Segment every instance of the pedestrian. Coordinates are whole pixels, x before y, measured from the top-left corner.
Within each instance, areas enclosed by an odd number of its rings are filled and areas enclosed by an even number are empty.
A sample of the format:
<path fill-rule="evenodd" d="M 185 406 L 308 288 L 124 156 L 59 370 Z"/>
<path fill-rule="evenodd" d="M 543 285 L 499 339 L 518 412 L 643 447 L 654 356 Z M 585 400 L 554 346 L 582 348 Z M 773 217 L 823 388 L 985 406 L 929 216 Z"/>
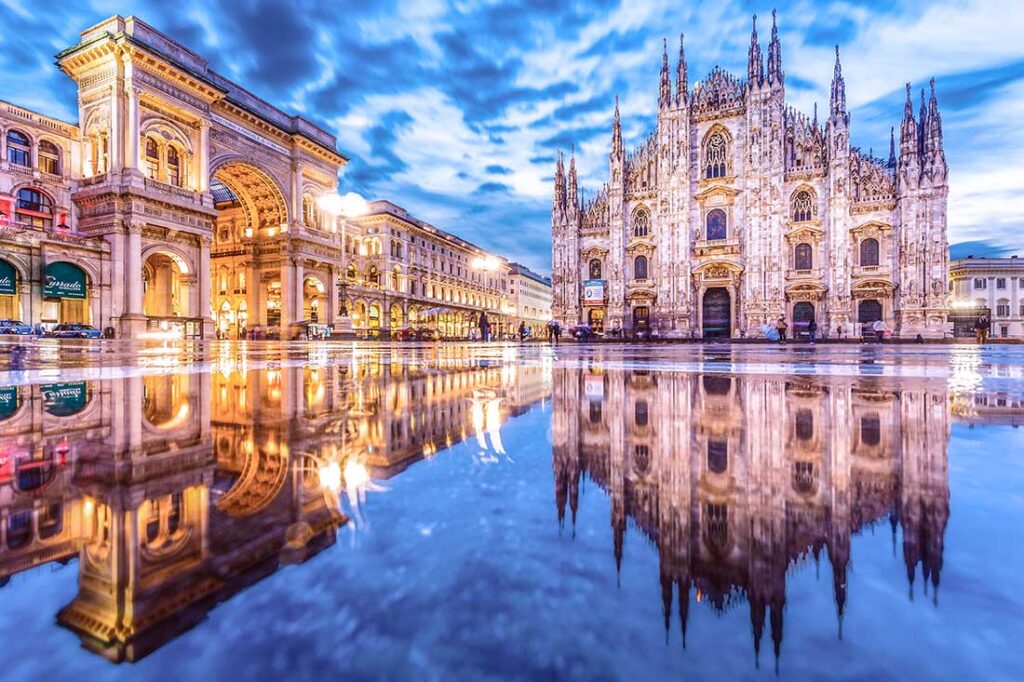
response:
<path fill-rule="evenodd" d="M 788 326 L 784 316 L 780 316 L 775 326 L 776 330 L 779 335 L 779 340 L 780 344 L 786 344 L 786 333 Z"/>
<path fill-rule="evenodd" d="M 815 343 L 817 331 L 817 325 L 816 321 L 812 318 L 808 323 L 807 327 L 808 333 L 808 338 L 809 344 L 813 345 Z"/>
<path fill-rule="evenodd" d="M 983 344 L 987 342 L 989 330 L 989 325 L 987 319 L 983 314 L 977 318 L 974 326 L 975 328 L 977 343 L 979 344 Z"/>
<path fill-rule="evenodd" d="M 480 331 L 481 340 L 485 342 L 489 341 L 489 322 L 485 312 L 481 311 L 478 324 Z"/>
<path fill-rule="evenodd" d="M 527 333 L 525 321 L 521 321 L 520 325 L 518 330 L 520 339 L 521 342 L 525 341 Z"/>
<path fill-rule="evenodd" d="M 554 340 L 554 344 L 558 345 L 560 339 L 561 331 L 561 327 L 559 322 L 555 321 L 554 322 L 552 329 Z"/>
<path fill-rule="evenodd" d="M 872 328 L 875 334 L 875 341 L 880 344 L 884 343 L 884 340 L 887 329 L 886 323 L 882 319 L 878 319 L 873 323 Z"/>

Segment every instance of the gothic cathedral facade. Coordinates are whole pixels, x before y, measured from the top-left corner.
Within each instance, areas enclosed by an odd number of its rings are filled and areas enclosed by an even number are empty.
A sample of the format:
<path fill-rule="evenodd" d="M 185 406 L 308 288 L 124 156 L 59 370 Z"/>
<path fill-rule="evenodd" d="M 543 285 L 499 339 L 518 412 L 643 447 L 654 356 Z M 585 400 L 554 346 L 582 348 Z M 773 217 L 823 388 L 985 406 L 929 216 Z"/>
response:
<path fill-rule="evenodd" d="M 813 318 L 820 334 L 832 337 L 857 335 L 864 324 L 880 319 L 900 337 L 941 337 L 945 333 L 947 293 L 947 168 L 933 79 L 929 100 L 922 89 L 920 111 L 915 119 L 909 83 L 898 143 L 892 130 L 888 160 L 850 146 L 850 121 L 838 49 L 831 89 L 829 116 L 824 124 L 787 106 L 780 43 L 774 17 L 765 67 L 754 21 L 745 81 L 716 68 L 690 91 L 682 38 L 674 92 L 670 79 L 667 48 L 663 56 L 657 127 L 644 143 L 630 153 L 625 150 L 616 100 L 608 180 L 596 195 L 583 199 L 573 156 L 566 167 L 559 153 L 552 210 L 554 317 L 567 327 L 584 322 L 596 328 L 680 338 L 758 337 L 781 317 L 799 334 Z"/>

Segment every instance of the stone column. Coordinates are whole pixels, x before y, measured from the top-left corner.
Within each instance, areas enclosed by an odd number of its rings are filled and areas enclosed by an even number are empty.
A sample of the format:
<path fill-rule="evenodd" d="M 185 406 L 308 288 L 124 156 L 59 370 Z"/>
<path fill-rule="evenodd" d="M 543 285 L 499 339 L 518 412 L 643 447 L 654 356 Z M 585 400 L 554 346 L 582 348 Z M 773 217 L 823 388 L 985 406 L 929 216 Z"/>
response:
<path fill-rule="evenodd" d="M 122 317 L 121 330 L 121 336 L 133 338 L 145 329 L 145 319 L 143 311 L 141 240 L 142 223 L 131 223 L 126 228 L 127 236 L 124 257 L 125 267 L 123 283 L 124 289 L 125 313 Z"/>
<path fill-rule="evenodd" d="M 328 275 L 327 290 L 327 311 L 323 321 L 324 323 L 333 327 L 338 310 L 339 304 L 337 279 L 338 275 L 336 267 L 330 266 L 327 270 Z"/>
<path fill-rule="evenodd" d="M 199 134 L 200 136 L 197 153 L 196 173 L 197 177 L 196 188 L 201 192 L 209 191 L 209 132 L 210 124 L 204 119 L 199 120 Z"/>
<path fill-rule="evenodd" d="M 282 264 L 280 272 L 281 290 L 280 304 L 281 308 L 281 314 L 280 327 L 282 339 L 286 336 L 289 322 L 294 321 L 295 317 L 295 312 L 294 308 L 295 300 L 295 266 L 294 262 L 290 257 L 286 256 Z"/>
<path fill-rule="evenodd" d="M 140 135 L 139 90 L 129 84 L 126 88 L 127 102 L 126 140 L 125 141 L 126 152 L 125 167 L 131 169 L 139 169 Z"/>
<path fill-rule="evenodd" d="M 199 308 L 197 316 L 202 318 L 202 338 L 212 338 L 214 334 L 214 324 L 211 315 L 211 280 L 213 276 L 210 259 L 211 241 L 209 237 L 199 237 L 199 264 L 197 276 L 199 280 Z"/>
<path fill-rule="evenodd" d="M 293 317 L 287 322 L 294 322 L 304 318 L 304 265 L 301 260 L 296 259 L 294 273 L 294 302 Z"/>

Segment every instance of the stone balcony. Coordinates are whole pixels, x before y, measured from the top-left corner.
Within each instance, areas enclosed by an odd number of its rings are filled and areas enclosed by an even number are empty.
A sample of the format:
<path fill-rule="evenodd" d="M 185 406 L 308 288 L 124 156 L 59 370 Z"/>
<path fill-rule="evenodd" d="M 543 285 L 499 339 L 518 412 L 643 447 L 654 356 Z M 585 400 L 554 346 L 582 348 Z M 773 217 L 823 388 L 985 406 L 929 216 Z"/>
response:
<path fill-rule="evenodd" d="M 731 238 L 729 239 L 711 240 L 699 239 L 695 242 L 692 248 L 694 256 L 736 255 L 739 255 L 741 251 L 741 244 L 739 238 Z"/>
<path fill-rule="evenodd" d="M 863 278 L 870 278 L 891 279 L 893 274 L 891 269 L 888 265 L 868 266 L 862 266 L 858 265 L 853 267 L 852 276 L 854 279 Z"/>
<path fill-rule="evenodd" d="M 825 272 L 820 268 L 810 269 L 799 269 L 789 268 L 786 272 L 786 277 L 787 281 L 796 282 L 809 282 L 822 281 Z"/>

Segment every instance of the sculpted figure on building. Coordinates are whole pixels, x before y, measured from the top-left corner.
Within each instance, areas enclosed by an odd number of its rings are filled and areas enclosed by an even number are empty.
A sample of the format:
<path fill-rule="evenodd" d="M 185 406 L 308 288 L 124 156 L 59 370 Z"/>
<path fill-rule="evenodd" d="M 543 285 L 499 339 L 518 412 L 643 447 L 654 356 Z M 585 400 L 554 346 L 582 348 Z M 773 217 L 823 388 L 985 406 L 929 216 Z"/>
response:
<path fill-rule="evenodd" d="M 654 132 L 636 149 L 627 153 L 616 99 L 607 182 L 590 198 L 583 197 L 573 154 L 566 165 L 561 152 L 556 163 L 552 217 L 554 291 L 553 316 L 564 324 L 587 323 L 599 329 L 617 328 L 674 337 L 733 337 L 762 335 L 763 327 L 784 316 L 800 333 L 813 318 L 820 332 L 834 336 L 858 333 L 863 324 L 881 320 L 903 336 L 941 337 L 945 330 L 948 249 L 946 231 L 947 173 L 934 80 L 927 101 L 923 89 L 919 114 L 915 118 L 909 85 L 899 137 L 892 130 L 887 160 L 850 146 L 851 121 L 837 45 L 828 116 L 823 122 L 787 106 L 780 39 L 774 17 L 765 67 L 754 19 L 745 80 L 717 68 L 690 90 L 682 38 L 673 91 L 666 45 L 661 69 L 658 118 Z"/>

